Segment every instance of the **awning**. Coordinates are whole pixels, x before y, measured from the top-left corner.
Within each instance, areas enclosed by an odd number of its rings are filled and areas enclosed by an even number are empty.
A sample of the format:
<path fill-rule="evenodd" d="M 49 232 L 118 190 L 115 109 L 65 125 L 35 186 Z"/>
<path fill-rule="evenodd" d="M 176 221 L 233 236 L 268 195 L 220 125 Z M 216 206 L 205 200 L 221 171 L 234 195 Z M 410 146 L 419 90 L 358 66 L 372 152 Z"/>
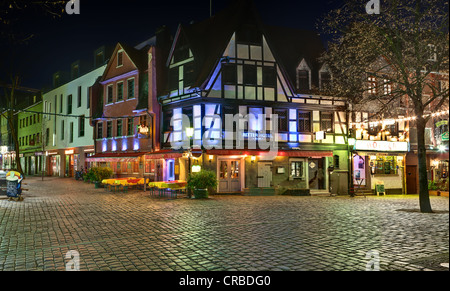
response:
<path fill-rule="evenodd" d="M 305 151 L 295 150 L 293 151 L 278 151 L 277 156 L 293 157 L 314 158 L 333 157 L 333 151 Z M 230 155 L 234 156 L 238 155 L 257 156 L 266 155 L 270 153 L 269 151 L 247 150 L 207 150 L 206 153 L 210 155 L 214 155 L 225 156 Z"/>
<path fill-rule="evenodd" d="M 164 150 L 160 151 L 146 154 L 145 157 L 146 160 L 167 159 L 175 159 L 180 158 L 184 155 L 183 154 L 175 151 L 169 150 Z"/>
<path fill-rule="evenodd" d="M 87 162 L 137 162 L 139 159 L 139 157 L 144 155 L 144 153 L 106 153 L 104 154 L 97 154 L 86 159 Z"/>

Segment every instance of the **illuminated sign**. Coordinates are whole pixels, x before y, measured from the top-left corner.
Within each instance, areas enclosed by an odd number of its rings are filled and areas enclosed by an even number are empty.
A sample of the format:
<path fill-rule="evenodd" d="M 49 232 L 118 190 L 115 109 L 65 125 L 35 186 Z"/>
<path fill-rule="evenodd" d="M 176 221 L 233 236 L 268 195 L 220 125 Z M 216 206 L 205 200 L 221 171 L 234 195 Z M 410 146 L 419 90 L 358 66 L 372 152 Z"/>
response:
<path fill-rule="evenodd" d="M 357 140 L 355 145 L 355 149 L 358 150 L 376 151 L 385 152 L 407 152 L 408 150 L 408 143 L 406 142 L 397 142 L 379 141 Z"/>
<path fill-rule="evenodd" d="M 243 135 L 244 138 L 256 140 L 271 139 L 272 139 L 272 134 L 268 133 L 269 134 L 264 133 L 250 132 L 244 132 Z"/>
<path fill-rule="evenodd" d="M 65 155 L 70 155 L 74 154 L 74 150 L 66 150 L 65 153 Z"/>
<path fill-rule="evenodd" d="M 193 166 L 192 167 L 192 173 L 197 173 L 201 171 L 201 166 L 199 165 L 195 165 Z"/>
<path fill-rule="evenodd" d="M 149 135 L 149 127 L 144 125 L 139 125 L 138 128 L 138 133 L 142 135 Z"/>
<path fill-rule="evenodd" d="M 6 146 L 1 146 L 0 149 L 0 153 L 3 154 L 7 153 L 8 151 L 8 147 Z"/>
<path fill-rule="evenodd" d="M 316 132 L 315 135 L 315 139 L 316 141 L 325 140 L 326 138 L 326 132 L 324 131 L 318 131 L 320 132 Z"/>

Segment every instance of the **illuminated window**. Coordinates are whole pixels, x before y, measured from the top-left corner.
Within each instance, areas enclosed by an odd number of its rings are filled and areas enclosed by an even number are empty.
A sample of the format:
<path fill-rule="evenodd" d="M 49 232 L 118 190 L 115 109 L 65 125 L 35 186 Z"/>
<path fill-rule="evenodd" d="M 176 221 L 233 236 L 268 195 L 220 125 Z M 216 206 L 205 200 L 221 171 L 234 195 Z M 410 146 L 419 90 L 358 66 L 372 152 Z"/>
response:
<path fill-rule="evenodd" d="M 300 161 L 293 161 L 295 162 L 291 162 L 291 176 L 294 178 L 304 178 L 304 162 Z"/>
<path fill-rule="evenodd" d="M 327 132 L 332 132 L 333 130 L 333 117 L 334 113 L 332 112 L 322 112 L 320 113 L 321 125 L 321 130 Z"/>
<path fill-rule="evenodd" d="M 374 77 L 369 77 L 368 80 L 368 93 L 372 95 L 378 94 L 377 93 L 377 85 L 376 78 Z"/>

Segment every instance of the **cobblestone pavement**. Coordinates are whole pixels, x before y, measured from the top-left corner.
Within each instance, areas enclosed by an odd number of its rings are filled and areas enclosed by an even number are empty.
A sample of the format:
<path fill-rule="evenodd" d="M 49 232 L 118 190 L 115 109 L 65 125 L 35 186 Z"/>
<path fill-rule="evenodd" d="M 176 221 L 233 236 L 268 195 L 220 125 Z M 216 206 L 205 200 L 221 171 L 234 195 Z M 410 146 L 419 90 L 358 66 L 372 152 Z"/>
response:
<path fill-rule="evenodd" d="M 67 179 L 48 178 L 43 182 L 38 179 L 27 179 L 29 191 L 24 196 L 24 202 L 14 202 L 0 199 L 0 270 L 65 270 L 67 251 L 74 250 L 80 253 L 80 267 L 81 271 L 100 270 L 178 270 L 182 271 L 229 270 L 247 271 L 296 270 L 365 270 L 370 258 L 365 258 L 368 252 L 374 250 L 379 252 L 381 270 L 431 270 L 430 266 L 425 267 L 414 263 L 433 256 L 444 256 L 448 263 L 449 241 L 449 199 L 442 197 L 432 197 L 432 207 L 439 213 L 423 214 L 409 210 L 418 209 L 418 196 L 361 197 L 266 197 L 216 196 L 211 199 L 198 201 L 185 198 L 173 200 L 149 197 L 148 192 L 110 193 L 102 189 L 94 189 L 94 185 Z"/>

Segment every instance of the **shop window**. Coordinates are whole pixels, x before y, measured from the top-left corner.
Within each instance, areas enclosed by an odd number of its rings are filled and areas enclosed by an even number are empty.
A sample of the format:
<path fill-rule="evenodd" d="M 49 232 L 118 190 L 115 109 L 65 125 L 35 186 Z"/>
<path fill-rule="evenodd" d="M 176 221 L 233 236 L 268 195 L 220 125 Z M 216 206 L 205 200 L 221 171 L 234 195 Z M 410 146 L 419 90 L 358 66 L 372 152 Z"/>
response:
<path fill-rule="evenodd" d="M 397 166 L 397 158 L 394 156 L 377 156 L 375 166 L 376 164 L 375 173 L 375 174 L 392 175 L 397 175 L 398 171 Z"/>
<path fill-rule="evenodd" d="M 295 162 L 291 162 L 291 174 L 292 178 L 298 178 L 296 179 L 304 178 L 305 176 L 304 166 L 304 162 L 302 161 L 293 161 Z"/>

